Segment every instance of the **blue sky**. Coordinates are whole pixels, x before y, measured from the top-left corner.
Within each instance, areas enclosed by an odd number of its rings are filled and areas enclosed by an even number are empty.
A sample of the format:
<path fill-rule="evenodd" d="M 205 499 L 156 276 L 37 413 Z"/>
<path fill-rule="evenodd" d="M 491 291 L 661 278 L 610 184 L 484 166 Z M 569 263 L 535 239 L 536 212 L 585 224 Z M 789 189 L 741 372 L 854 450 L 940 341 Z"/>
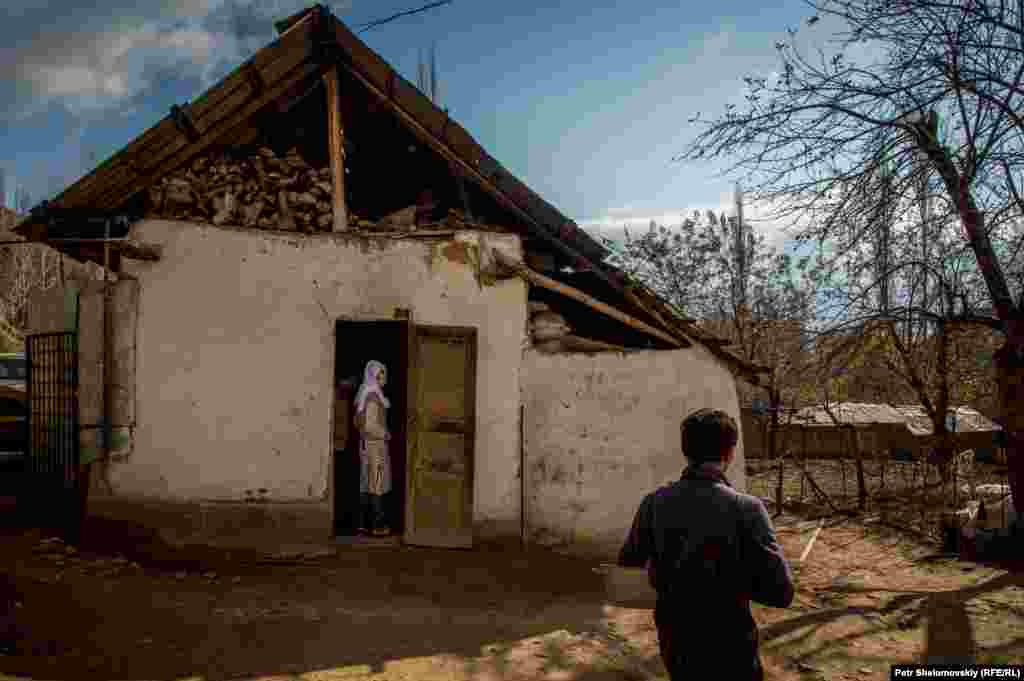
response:
<path fill-rule="evenodd" d="M 801 0 L 720 0 L 714 3 L 601 1 L 492 3 L 457 0 L 452 4 L 363 33 L 360 37 L 414 83 L 419 51 L 436 42 L 441 101 L 489 152 L 561 211 L 592 231 L 656 221 L 673 224 L 687 209 L 731 209 L 732 183 L 715 176 L 721 165 L 675 163 L 672 158 L 697 131 L 686 120 L 696 112 L 715 113 L 742 96 L 743 75 L 770 75 L 779 63 L 773 44 L 810 14 Z M 0 25 L 0 60 L 6 72 L 0 80 L 0 167 L 6 172 L 8 192 L 16 181 L 37 200 L 62 188 L 112 153 L 165 115 L 173 104 L 191 100 L 274 37 L 272 22 L 308 4 L 291 0 L 206 0 L 158 1 L 5 0 L 8 16 Z M 420 0 L 327 3 L 341 20 L 354 26 L 423 4 Z M 753 206 L 747 216 L 759 217 Z"/>

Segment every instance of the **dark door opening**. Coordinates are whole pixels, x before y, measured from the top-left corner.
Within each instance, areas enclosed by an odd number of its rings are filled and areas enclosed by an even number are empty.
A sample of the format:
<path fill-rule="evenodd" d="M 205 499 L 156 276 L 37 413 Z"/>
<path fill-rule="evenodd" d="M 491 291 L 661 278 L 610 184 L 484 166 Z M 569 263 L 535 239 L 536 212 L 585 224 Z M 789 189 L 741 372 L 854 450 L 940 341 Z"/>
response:
<path fill-rule="evenodd" d="M 392 490 L 385 502 L 388 522 L 394 534 L 400 537 L 404 530 L 406 485 L 408 350 L 409 323 L 402 320 L 384 321 L 337 321 L 336 329 L 335 386 L 345 384 L 348 389 L 340 392 L 341 403 L 336 403 L 336 409 L 348 411 L 348 436 L 344 450 L 334 452 L 334 532 L 336 536 L 352 536 L 356 534 L 359 509 L 359 436 L 352 420 L 355 394 L 362 381 L 366 363 L 371 360 L 382 362 L 388 370 L 388 380 L 384 392 L 391 405 L 388 411 L 388 426 L 391 437 L 389 450 L 392 470 Z M 339 400 L 339 391 L 335 390 L 335 399 Z"/>

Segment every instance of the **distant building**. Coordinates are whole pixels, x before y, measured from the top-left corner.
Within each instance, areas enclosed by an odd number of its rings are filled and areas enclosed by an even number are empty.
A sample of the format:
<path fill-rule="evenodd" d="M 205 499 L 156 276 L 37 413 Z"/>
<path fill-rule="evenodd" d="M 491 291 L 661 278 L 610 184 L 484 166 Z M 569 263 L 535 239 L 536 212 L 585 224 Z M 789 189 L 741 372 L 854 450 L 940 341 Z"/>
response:
<path fill-rule="evenodd" d="M 828 459 L 854 457 L 854 452 L 850 434 L 851 427 L 859 431 L 861 452 L 866 456 L 895 455 L 901 452 L 920 459 L 936 443 L 930 418 L 922 405 L 898 405 L 846 402 L 833 404 L 827 411 L 823 406 L 807 407 L 781 417 L 781 439 L 788 444 L 790 450 L 809 459 Z M 951 434 L 957 452 L 975 449 L 980 461 L 1001 458 L 997 451 L 1000 426 L 969 406 L 950 407 L 947 423 L 956 424 Z M 767 455 L 763 429 L 744 430 L 747 458 L 757 458 Z M 745 417 L 753 422 L 752 415 L 748 416 L 745 409 Z"/>

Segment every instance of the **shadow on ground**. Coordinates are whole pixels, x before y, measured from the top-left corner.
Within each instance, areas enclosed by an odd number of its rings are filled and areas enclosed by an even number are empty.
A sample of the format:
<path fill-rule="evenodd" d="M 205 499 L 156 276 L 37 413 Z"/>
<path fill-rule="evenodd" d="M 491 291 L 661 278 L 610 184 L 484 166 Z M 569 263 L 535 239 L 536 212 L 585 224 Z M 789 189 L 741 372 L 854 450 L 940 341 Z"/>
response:
<path fill-rule="evenodd" d="M 979 651 L 966 605 L 973 599 L 1011 587 L 1024 585 L 1024 573 L 1006 573 L 971 586 L 945 591 L 916 591 L 863 587 L 852 585 L 837 585 L 820 590 L 820 594 L 837 593 L 841 598 L 870 596 L 880 601 L 877 605 L 851 605 L 820 610 L 783 620 L 762 628 L 761 633 L 766 651 L 804 667 L 806 671 L 814 668 L 807 664 L 813 660 L 843 660 L 848 664 L 885 661 L 885 655 L 871 655 L 867 650 L 861 657 L 850 653 L 862 644 L 856 643 L 872 637 L 911 636 L 923 623 L 924 637 L 921 661 L 932 664 L 957 664 L 974 663 Z M 859 624 L 847 626 L 845 634 L 833 633 L 821 639 L 817 638 L 822 626 L 838 623 L 843 618 Z M 986 650 L 986 654 L 1015 653 L 1020 655 L 1021 645 L 1012 643 Z"/>
<path fill-rule="evenodd" d="M 449 551 L 408 548 L 344 549 L 334 556 L 289 564 L 261 565 L 256 554 L 226 554 L 212 549 L 174 550 L 139 528 L 93 521 L 85 530 L 78 552 L 57 543 L 39 544 L 40 535 L 9 530 L 2 539 L 7 548 L 0 557 L 0 636 L 7 649 L 0 652 L 0 672 L 49 679 L 172 679 L 199 677 L 208 680 L 300 673 L 353 666 L 381 672 L 389 661 L 439 655 L 468 659 L 481 657 L 483 646 L 565 631 L 572 635 L 599 630 L 605 617 L 602 585 L 590 562 L 542 552 Z M 581 678 L 596 681 L 606 672 L 601 666 L 583 671 Z M 633 668 L 643 660 L 627 661 L 614 668 Z"/>

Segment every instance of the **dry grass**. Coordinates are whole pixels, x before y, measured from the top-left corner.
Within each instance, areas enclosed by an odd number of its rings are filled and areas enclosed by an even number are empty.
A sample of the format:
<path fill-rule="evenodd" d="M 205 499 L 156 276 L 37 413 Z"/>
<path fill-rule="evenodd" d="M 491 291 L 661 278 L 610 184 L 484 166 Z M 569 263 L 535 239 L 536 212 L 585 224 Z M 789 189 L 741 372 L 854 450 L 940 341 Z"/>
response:
<path fill-rule="evenodd" d="M 964 498 L 954 499 L 952 483 L 942 485 L 936 467 L 926 466 L 922 478 L 922 467 L 915 463 L 869 459 L 864 462 L 865 485 L 868 493 L 866 513 L 880 518 L 883 524 L 896 525 L 926 541 L 937 542 L 941 540 L 939 521 L 941 512 L 964 506 Z M 858 511 L 858 490 L 856 465 L 853 460 L 807 460 L 806 467 L 812 478 L 840 511 L 853 513 Z M 783 464 L 783 484 L 784 510 L 808 517 L 826 517 L 834 514 L 803 477 L 796 461 L 786 460 Z M 770 509 L 774 511 L 778 476 L 778 464 L 765 460 L 754 460 L 747 463 L 748 492 L 771 501 Z M 974 464 L 974 484 L 1007 484 L 1006 467 L 987 464 Z M 967 479 L 957 479 L 956 486 L 966 483 Z"/>

